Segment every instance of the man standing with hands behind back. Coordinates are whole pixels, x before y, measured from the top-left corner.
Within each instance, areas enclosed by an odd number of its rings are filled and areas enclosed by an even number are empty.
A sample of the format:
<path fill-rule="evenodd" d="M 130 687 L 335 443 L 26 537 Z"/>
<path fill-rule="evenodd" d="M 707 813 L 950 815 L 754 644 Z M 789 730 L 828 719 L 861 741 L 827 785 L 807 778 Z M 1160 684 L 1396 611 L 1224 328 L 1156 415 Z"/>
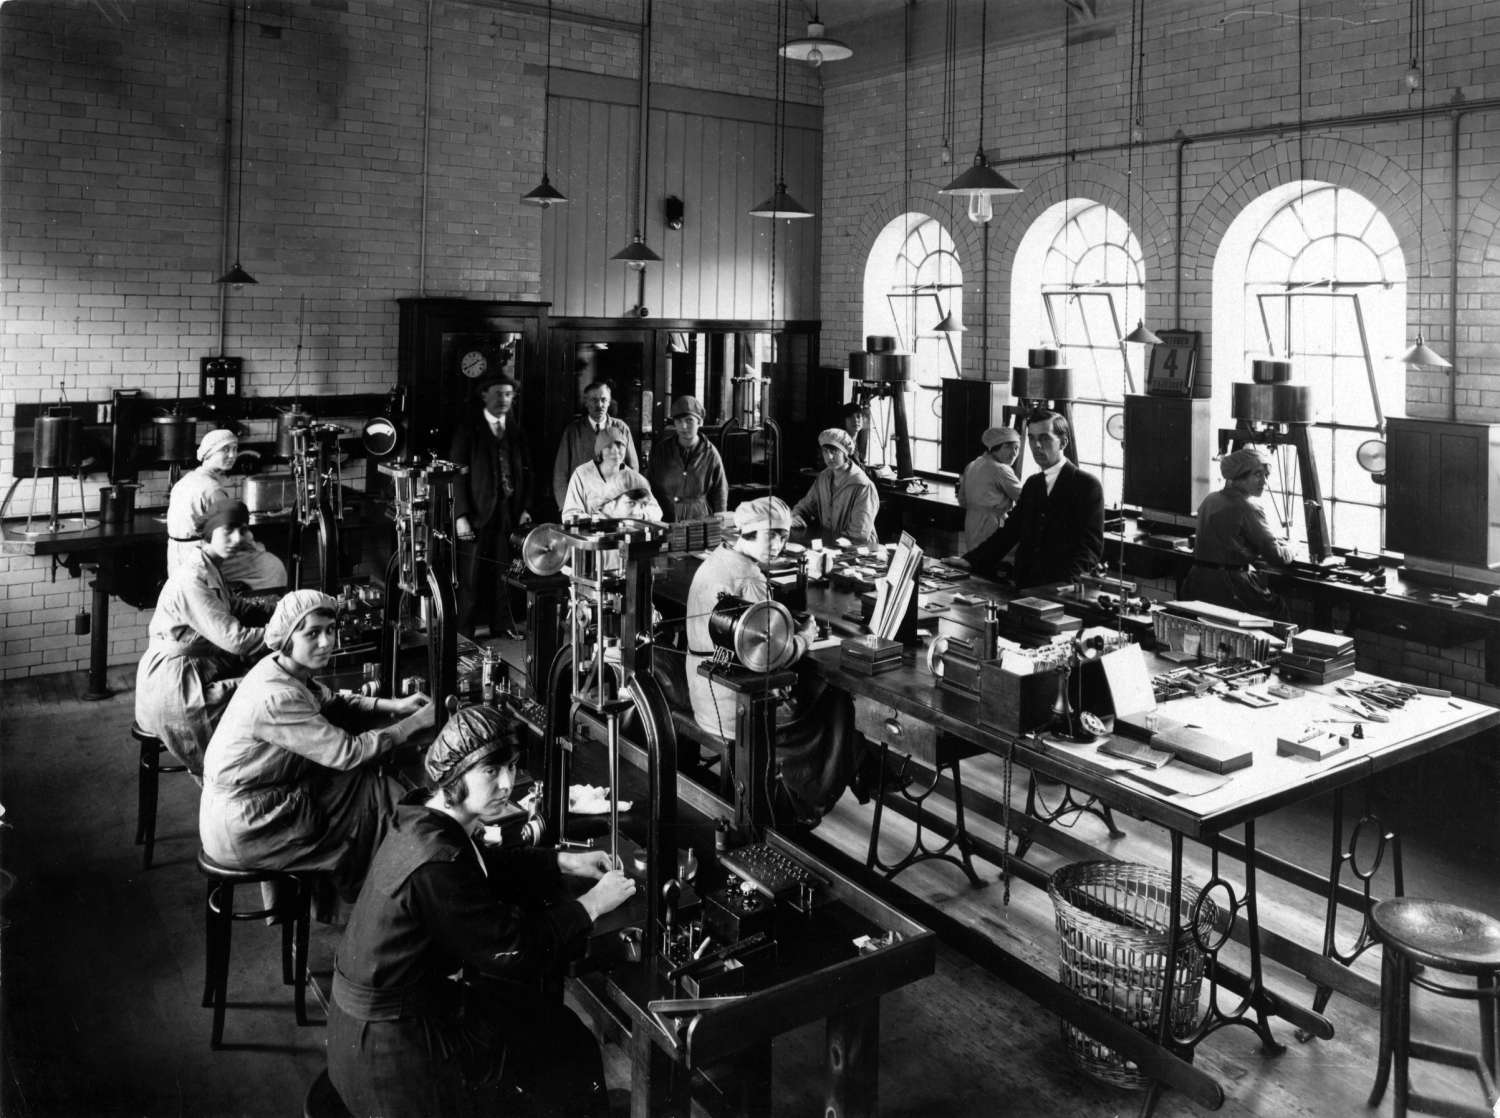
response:
<path fill-rule="evenodd" d="M 578 467 L 592 460 L 595 454 L 595 442 L 599 433 L 610 427 L 624 433 L 626 450 L 624 465 L 634 471 L 639 471 L 639 460 L 629 426 L 621 419 L 609 415 L 612 398 L 612 387 L 607 380 L 595 380 L 584 392 L 585 414 L 577 417 L 564 429 L 554 465 L 553 480 L 554 497 L 559 510 L 564 506 L 569 481 Z"/>
<path fill-rule="evenodd" d="M 1103 554 L 1103 493 L 1100 481 L 1063 457 L 1070 433 L 1065 417 L 1040 408 L 1027 416 L 1027 441 L 1039 470 L 1025 481 L 1016 506 L 999 529 L 962 557 L 974 572 L 992 577 L 1001 560 L 1015 547 L 1012 577 L 1018 589 L 1070 580 L 1095 569 Z"/>
<path fill-rule="evenodd" d="M 474 388 L 482 407 L 478 414 L 466 416 L 455 433 L 448 457 L 469 470 L 455 482 L 455 510 L 458 539 L 457 560 L 461 594 L 458 623 L 459 631 L 471 638 L 480 619 L 488 622 L 491 638 L 520 639 L 513 620 L 506 574 L 511 558 L 510 536 L 514 528 L 529 523 L 530 468 L 523 434 L 512 416 L 516 383 L 502 371 L 481 379 Z"/>

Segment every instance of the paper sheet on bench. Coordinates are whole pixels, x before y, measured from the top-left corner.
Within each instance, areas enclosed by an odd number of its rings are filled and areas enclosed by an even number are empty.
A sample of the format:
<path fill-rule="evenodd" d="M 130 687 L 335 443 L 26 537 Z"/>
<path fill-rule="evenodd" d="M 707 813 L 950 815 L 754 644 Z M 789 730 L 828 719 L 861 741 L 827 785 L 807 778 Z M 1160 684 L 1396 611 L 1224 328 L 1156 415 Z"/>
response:
<path fill-rule="evenodd" d="M 1221 775 L 1193 768 L 1177 762 L 1171 762 L 1157 770 L 1137 769 L 1121 774 L 1123 778 L 1138 782 L 1155 791 L 1170 795 L 1197 796 L 1211 792 L 1228 783 L 1232 775 Z"/>

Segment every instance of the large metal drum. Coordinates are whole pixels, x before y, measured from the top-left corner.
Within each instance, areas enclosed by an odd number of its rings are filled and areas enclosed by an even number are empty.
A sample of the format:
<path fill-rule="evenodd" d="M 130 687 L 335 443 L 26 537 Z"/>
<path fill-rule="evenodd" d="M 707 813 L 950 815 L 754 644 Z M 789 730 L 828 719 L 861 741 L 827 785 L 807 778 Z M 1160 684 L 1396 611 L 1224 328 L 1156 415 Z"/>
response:
<path fill-rule="evenodd" d="M 50 407 L 46 414 L 37 418 L 33 424 L 33 449 L 34 469 L 69 470 L 78 465 L 82 457 L 82 421 L 73 415 L 66 405 Z"/>
<path fill-rule="evenodd" d="M 781 603 L 769 600 L 752 603 L 731 595 L 722 595 L 709 617 L 709 635 L 714 646 L 732 652 L 744 667 L 754 672 L 772 672 L 787 666 L 796 655 L 795 635 L 796 628 L 790 611 Z"/>
<path fill-rule="evenodd" d="M 296 454 L 292 431 L 297 428 L 309 426 L 312 421 L 311 415 L 298 407 L 294 406 L 278 413 L 277 421 L 276 452 L 279 458 L 290 459 Z"/>
<path fill-rule="evenodd" d="M 1055 365 L 1048 367 L 1027 368 L 1013 367 L 1011 386 L 1011 394 L 1020 400 L 1073 400 L 1073 389 L 1070 367 Z"/>
<path fill-rule="evenodd" d="M 849 372 L 851 379 L 864 383 L 904 383 L 910 379 L 910 354 L 888 352 L 876 353 L 854 351 L 849 353 Z"/>
<path fill-rule="evenodd" d="M 190 416 L 171 414 L 153 417 L 158 459 L 166 463 L 191 463 L 196 461 L 196 447 L 195 443 L 196 421 Z"/>
<path fill-rule="evenodd" d="M 100 519 L 105 524 L 119 526 L 129 523 L 133 515 L 136 494 L 140 486 L 135 483 L 118 483 L 112 486 L 103 487 L 100 491 Z"/>
<path fill-rule="evenodd" d="M 1235 382 L 1232 386 L 1232 416 L 1235 420 L 1256 423 L 1310 423 L 1312 419 L 1312 404 L 1309 386 L 1283 383 L 1259 383 Z"/>
<path fill-rule="evenodd" d="M 290 471 L 272 471 L 247 477 L 244 486 L 244 501 L 251 515 L 274 513 L 290 507 L 295 501 L 295 479 Z"/>

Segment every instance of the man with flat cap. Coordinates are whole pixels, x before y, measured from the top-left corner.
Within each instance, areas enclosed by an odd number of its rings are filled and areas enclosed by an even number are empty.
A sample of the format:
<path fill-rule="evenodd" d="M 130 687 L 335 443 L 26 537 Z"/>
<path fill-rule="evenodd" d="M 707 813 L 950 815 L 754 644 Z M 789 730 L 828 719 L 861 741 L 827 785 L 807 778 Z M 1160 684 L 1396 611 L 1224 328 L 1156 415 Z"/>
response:
<path fill-rule="evenodd" d="M 875 524 L 880 499 L 875 486 L 863 469 L 854 462 L 854 440 L 843 428 L 827 428 L 818 435 L 819 449 L 825 466 L 806 496 L 792 508 L 792 527 L 804 530 L 830 544 L 843 536 L 856 545 L 875 545 L 878 541 Z"/>
<path fill-rule="evenodd" d="M 233 430 L 217 428 L 204 435 L 196 449 L 200 465 L 182 476 L 171 490 L 167 514 L 167 568 L 169 577 L 199 548 L 204 518 L 217 501 L 232 498 L 227 477 L 240 452 L 237 434 Z M 288 584 L 285 564 L 256 541 L 246 526 L 246 543 L 225 560 L 220 569 L 226 583 L 232 586 L 239 584 L 254 590 L 280 589 Z"/>
<path fill-rule="evenodd" d="M 959 506 L 965 510 L 963 545 L 965 551 L 973 550 L 1001 526 L 1020 494 L 1021 484 L 1013 468 L 1020 449 L 1020 435 L 1014 428 L 1001 426 L 986 428 L 981 437 L 983 452 L 966 466 L 957 485 L 956 495 Z"/>
<path fill-rule="evenodd" d="M 425 755 L 428 787 L 404 797 L 369 871 L 335 959 L 328 1029 L 329 1076 L 351 1115 L 393 1118 L 513 1113 L 506 1091 L 529 1087 L 532 1114 L 587 1118 L 608 1113 L 601 1057 L 592 1033 L 562 1003 L 555 987 L 565 963 L 579 951 L 594 921 L 629 900 L 636 888 L 603 851 L 563 852 L 546 849 L 498 849 L 483 842 L 483 827 L 498 820 L 510 799 L 519 751 L 514 724 L 507 715 L 487 706 L 468 706 L 451 716 Z M 563 881 L 564 874 L 593 882 L 577 899 Z"/>
<path fill-rule="evenodd" d="M 1018 588 L 1070 581 L 1095 569 L 1103 556 L 1103 492 L 1099 479 L 1075 466 L 1063 455 L 1071 433 L 1065 416 L 1039 409 L 1027 415 L 1027 441 L 1039 471 L 1026 480 L 1014 509 L 991 536 L 961 557 L 976 573 L 993 575 L 1003 559 L 1014 549 L 1011 577 Z"/>
<path fill-rule="evenodd" d="M 727 509 L 728 483 L 719 451 L 699 433 L 706 413 L 696 396 L 684 395 L 673 401 L 671 416 L 676 437 L 659 441 L 653 449 L 647 475 L 655 496 L 662 507 L 665 522 L 702 519 Z"/>
<path fill-rule="evenodd" d="M 455 508 L 458 543 L 459 608 L 458 631 L 472 638 L 478 623 L 486 623 L 492 638 L 520 639 L 513 617 L 507 571 L 512 558 L 511 533 L 530 521 L 531 473 L 525 438 L 513 414 L 516 384 L 506 373 L 497 371 L 479 380 L 474 389 L 481 408 L 465 417 L 456 430 L 450 448 L 449 459 L 469 469 L 455 481 Z"/>
<path fill-rule="evenodd" d="M 1256 614 L 1273 616 L 1282 613 L 1282 600 L 1268 588 L 1255 563 L 1282 566 L 1292 558 L 1288 547 L 1271 534 L 1258 500 L 1263 493 L 1269 473 L 1269 461 L 1262 450 L 1252 444 L 1226 455 L 1220 461 L 1220 471 L 1226 482 L 1222 489 L 1208 494 L 1198 509 L 1193 565 L 1181 586 L 1183 599 L 1204 601 Z"/>

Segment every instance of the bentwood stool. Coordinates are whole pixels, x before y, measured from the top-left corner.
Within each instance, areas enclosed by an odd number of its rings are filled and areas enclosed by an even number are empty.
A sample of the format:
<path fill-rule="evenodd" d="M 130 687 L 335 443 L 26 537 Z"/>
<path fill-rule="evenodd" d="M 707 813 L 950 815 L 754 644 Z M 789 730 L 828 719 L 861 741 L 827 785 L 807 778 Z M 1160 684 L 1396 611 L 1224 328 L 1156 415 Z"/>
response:
<path fill-rule="evenodd" d="M 155 839 L 159 774 L 188 773 L 188 767 L 182 764 L 172 765 L 161 765 L 161 756 L 166 750 L 162 740 L 133 723 L 130 734 L 139 745 L 138 804 L 135 844 L 143 845 L 142 870 L 151 869 Z"/>
<path fill-rule="evenodd" d="M 1409 1109 L 1425 1113 L 1490 1118 L 1496 1097 L 1496 1071 L 1500 1056 L 1497 1044 L 1497 1012 L 1500 1008 L 1500 920 L 1454 904 L 1400 896 L 1380 902 L 1371 910 L 1375 933 L 1383 948 L 1380 1050 L 1376 1081 L 1367 1105 L 1377 1106 L 1384 1093 L 1394 1056 L 1395 1076 L 1393 1099 L 1395 1118 L 1404 1118 Z M 1478 1001 L 1481 1050 L 1477 1052 L 1410 1039 L 1411 989 L 1414 985 L 1441 996 Z M 1467 1105 L 1410 1091 L 1408 1064 L 1411 1057 L 1475 1071 L 1485 1095 L 1485 1106 Z M 1475 979 L 1475 988 L 1451 986 L 1434 981 L 1422 972 L 1428 968 Z"/>
<path fill-rule="evenodd" d="M 304 1099 L 302 1114 L 304 1118 L 352 1118 L 331 1080 L 326 1066 L 321 1071 L 310 1087 Z"/>
<path fill-rule="evenodd" d="M 235 921 L 277 919 L 281 922 L 283 983 L 294 987 L 294 1001 L 297 1024 L 307 1026 L 306 997 L 310 927 L 310 887 L 303 875 L 273 870 L 237 870 L 216 862 L 199 848 L 198 869 L 207 878 L 205 983 L 202 1006 L 213 1009 L 211 1049 L 221 1048 L 226 1004 L 232 928 Z M 269 906 L 238 912 L 233 904 L 237 886 L 259 886 L 266 883 L 273 884 L 275 901 Z"/>

